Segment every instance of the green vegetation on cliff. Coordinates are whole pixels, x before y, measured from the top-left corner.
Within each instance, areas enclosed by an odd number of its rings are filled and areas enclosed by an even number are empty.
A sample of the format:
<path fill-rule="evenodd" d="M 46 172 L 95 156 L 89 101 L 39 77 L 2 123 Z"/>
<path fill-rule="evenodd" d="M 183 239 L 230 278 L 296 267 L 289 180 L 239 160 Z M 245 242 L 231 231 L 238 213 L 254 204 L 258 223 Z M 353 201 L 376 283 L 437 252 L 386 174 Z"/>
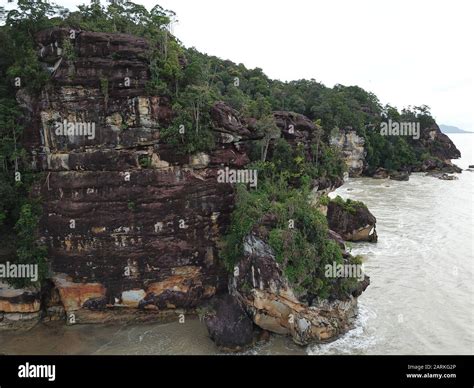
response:
<path fill-rule="evenodd" d="M 242 241 L 251 231 L 262 234 L 275 252 L 276 258 L 293 288 L 300 296 L 308 295 L 326 298 L 334 291 L 335 281 L 324 276 L 324 268 L 326 264 L 343 263 L 341 250 L 333 240 L 328 239 L 328 228 L 326 218 L 316 209 L 309 204 L 308 199 L 309 192 L 308 187 L 292 188 L 282 179 L 275 182 L 266 181 L 255 190 L 249 191 L 243 186 L 239 186 L 237 198 L 236 209 L 233 214 L 230 228 L 225 240 L 224 259 L 229 270 L 232 271 L 235 264 L 242 255 Z"/>
<path fill-rule="evenodd" d="M 355 214 L 359 208 L 367 208 L 366 205 L 362 202 L 349 199 L 345 200 L 342 197 L 338 196 L 332 200 L 330 201 L 336 204 L 346 211 L 352 214 Z"/>
<path fill-rule="evenodd" d="M 252 161 L 264 179 L 258 190 L 250 192 L 241 191 L 229 237 L 227 257 L 230 263 L 239 252 L 242 236 L 256 224 L 265 211 L 278 214 L 278 225 L 270 231 L 270 241 L 289 278 L 296 286 L 310 289 L 323 295 L 327 292 L 327 286 L 318 282 L 320 266 L 330 257 L 341 258 L 332 241 L 327 240 L 327 226 L 321 216 L 305 203 L 310 180 L 320 177 L 340 178 L 345 170 L 342 158 L 329 142 L 331 131 L 351 127 L 366 139 L 368 168 L 382 167 L 396 169 L 419 162 L 423 158 L 407 139 L 382 137 L 375 129 L 383 118 L 419 121 L 423 127 L 434 122 L 425 106 L 399 112 L 391 106 L 382 107 L 376 96 L 358 87 L 337 85 L 331 89 L 312 79 L 284 82 L 268 78 L 260 68 L 248 69 L 242 64 L 237 64 L 184 47 L 168 30 L 175 14 L 157 5 L 149 11 L 144 7 L 130 2 L 101 5 L 98 0 L 92 0 L 90 5 L 81 5 L 77 11 L 71 12 L 45 0 L 17 0 L 16 9 L 4 13 L 4 25 L 0 26 L 0 225 L 2 236 L 12 234 L 14 262 L 34 261 L 43 265 L 45 254 L 34 233 L 40 216 L 29 194 L 34 181 L 39 175 L 31 171 L 27 153 L 22 146 L 27 140 L 21 110 L 15 99 L 16 91 L 23 86 L 32 95 L 40 93 L 47 83 L 49 77 L 38 61 L 34 39 L 36 33 L 47 28 L 60 27 L 110 33 L 126 33 L 146 38 L 151 42 L 148 94 L 170 97 L 175 116 L 170 126 L 161 130 L 161 139 L 188 154 L 215 148 L 211 128 L 210 107 L 217 101 L 222 100 L 240 112 L 242 117 L 255 117 L 257 130 L 266 135 L 254 149 Z M 272 135 L 276 127 L 271 121 L 271 111 L 284 110 L 303 114 L 316 124 L 320 133 L 311 148 L 312 160 L 308 162 L 301 147 L 289 147 L 287 142 Z M 69 41 L 63 43 L 66 60 L 75 60 L 74 48 Z M 298 228 L 289 231 L 285 225 L 293 216 Z M 267 158 L 268 142 L 275 139 L 275 151 Z M 104 79 L 100 84 L 104 95 L 108 95 L 109 83 Z M 21 179 L 15 179 L 17 171 L 21 173 Z"/>

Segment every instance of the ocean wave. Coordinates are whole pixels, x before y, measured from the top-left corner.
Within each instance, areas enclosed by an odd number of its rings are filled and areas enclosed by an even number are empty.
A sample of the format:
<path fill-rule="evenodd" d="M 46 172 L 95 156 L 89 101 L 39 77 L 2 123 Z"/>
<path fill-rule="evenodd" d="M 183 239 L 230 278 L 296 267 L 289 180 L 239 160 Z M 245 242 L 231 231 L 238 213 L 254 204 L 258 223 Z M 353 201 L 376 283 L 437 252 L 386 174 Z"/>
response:
<path fill-rule="evenodd" d="M 363 304 L 359 302 L 359 312 L 356 319 L 354 328 L 338 339 L 330 343 L 311 345 L 307 347 L 307 355 L 349 354 L 365 354 L 377 344 L 377 337 L 369 329 L 368 322 L 376 318 L 376 313 Z"/>

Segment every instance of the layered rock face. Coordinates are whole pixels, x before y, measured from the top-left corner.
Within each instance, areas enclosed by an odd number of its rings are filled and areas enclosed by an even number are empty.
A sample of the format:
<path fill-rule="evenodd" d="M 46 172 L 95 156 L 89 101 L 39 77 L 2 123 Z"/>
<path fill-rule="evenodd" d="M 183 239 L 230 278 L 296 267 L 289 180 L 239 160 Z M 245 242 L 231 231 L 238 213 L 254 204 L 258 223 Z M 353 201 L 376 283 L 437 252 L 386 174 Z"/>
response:
<path fill-rule="evenodd" d="M 276 261 L 275 254 L 269 245 L 257 236 L 252 234 L 245 238 L 243 257 L 237 264 L 231 284 L 231 293 L 244 305 L 256 324 L 265 330 L 284 335 L 290 335 L 297 344 L 304 345 L 316 341 L 320 342 L 331 339 L 345 332 L 350 328 L 357 313 L 357 297 L 369 286 L 369 280 L 367 276 L 345 295 L 339 295 L 335 298 L 321 300 L 317 299 L 310 304 L 300 301 L 284 276 L 280 267 Z"/>
<path fill-rule="evenodd" d="M 51 74 L 51 83 L 36 100 L 20 89 L 17 98 L 28 114 L 28 141 L 35 169 L 45 173 L 32 194 L 41 198 L 43 213 L 40 223 L 41 238 L 47 246 L 52 276 L 40 300 L 36 299 L 29 311 L 50 320 L 67 318 L 68 323 L 83 323 L 162 318 L 171 313 L 192 311 L 214 296 L 228 291 L 230 277 L 218 258 L 219 241 L 228 226 L 235 199 L 234 186 L 230 183 L 220 183 L 217 178 L 222 168 L 242 169 L 249 161 L 247 153 L 251 141 L 261 139 L 256 132 L 255 119 L 240 117 L 239 113 L 222 102 L 215 103 L 210 112 L 216 146 L 212 152 L 187 156 L 178 149 L 164 143 L 160 136 L 161 130 L 169 126 L 174 117 L 170 97 L 148 95 L 144 89 L 149 78 L 148 65 L 149 44 L 145 40 L 127 35 L 76 31 L 75 39 L 70 40 L 70 31 L 54 29 L 37 34 L 38 55 Z M 216 315 L 206 317 L 210 334 L 222 346 L 239 347 L 253 341 L 252 323 L 273 332 L 291 335 L 297 343 L 329 339 L 347 330 L 356 312 L 356 299 L 362 290 L 352 290 L 349 295 L 327 301 L 300 302 L 293 292 L 265 242 L 249 236 L 245 246 L 245 254 L 239 264 L 242 277 L 230 279 L 230 290 L 238 302 L 224 298 L 217 305 Z M 313 160 L 311 143 L 318 134 L 315 125 L 303 115 L 281 111 L 273 114 L 284 139 L 292 146 L 303 146 L 306 158 Z M 344 183 L 341 178 L 315 179 L 312 183 L 314 193 L 331 190 Z M 11 310 L 20 296 L 9 292 L 0 297 L 0 311 Z M 269 158 L 274 151 L 275 140 L 268 147 Z M 253 321 L 244 319 L 242 305 Z M 71 41 L 71 47 L 61 42 Z"/>
<path fill-rule="evenodd" d="M 365 159 L 366 153 L 364 146 L 366 141 L 361 137 L 357 135 L 356 131 L 351 128 L 346 128 L 346 129 L 339 131 L 338 134 L 331 138 L 331 143 L 339 148 L 346 163 L 350 177 L 356 177 L 361 175 L 366 167 L 366 163 Z"/>
<path fill-rule="evenodd" d="M 448 136 L 442 133 L 437 124 L 431 126 L 420 130 L 420 138 L 415 140 L 410 138 L 408 139 L 414 148 L 421 154 L 425 153 L 432 156 L 426 160 L 419 166 L 407 166 L 408 169 L 414 172 L 425 171 L 457 172 L 460 173 L 461 169 L 451 163 L 451 159 L 456 159 L 460 157 L 460 152 Z M 331 144 L 336 146 L 340 150 L 348 168 L 349 177 L 356 177 L 367 174 L 377 179 L 383 179 L 387 178 L 405 181 L 409 179 L 408 175 L 409 171 L 393 172 L 395 171 L 388 171 L 380 167 L 373 172 L 368 172 L 367 170 L 365 142 L 364 138 L 358 135 L 356 131 L 349 127 L 339 131 L 330 140 Z"/>
<path fill-rule="evenodd" d="M 0 329 L 19 328 L 29 329 L 37 322 L 41 315 L 40 294 L 37 290 L 31 289 L 16 289 L 4 283 L 0 282 Z"/>
<path fill-rule="evenodd" d="M 234 201 L 233 185 L 217 182 L 217 170 L 223 166 L 238 167 L 249 161 L 244 152 L 239 151 L 237 143 L 251 133 L 232 111 L 225 111 L 223 106 L 215 106 L 214 111 L 218 146 L 214 153 L 186 156 L 160 142 L 160 129 L 168 126 L 173 117 L 169 98 L 146 95 L 144 88 L 148 78 L 147 41 L 127 35 L 79 32 L 73 42 L 75 58 L 67 59 L 61 43 L 68 31 L 57 29 L 38 34 L 39 54 L 51 69 L 52 84 L 36 102 L 20 91 L 18 98 L 31 115 L 30 128 L 35 167 L 45 171 L 44 179 L 35 191 L 42 198 L 43 214 L 40 225 L 43 238 L 48 247 L 54 283 L 66 312 L 84 310 L 98 311 L 113 307 L 155 310 L 192 308 L 226 286 L 227 278 L 217 260 L 217 241 L 227 224 Z M 83 123 L 83 133 L 61 133 L 57 123 L 63 123 L 66 131 L 68 123 Z"/>

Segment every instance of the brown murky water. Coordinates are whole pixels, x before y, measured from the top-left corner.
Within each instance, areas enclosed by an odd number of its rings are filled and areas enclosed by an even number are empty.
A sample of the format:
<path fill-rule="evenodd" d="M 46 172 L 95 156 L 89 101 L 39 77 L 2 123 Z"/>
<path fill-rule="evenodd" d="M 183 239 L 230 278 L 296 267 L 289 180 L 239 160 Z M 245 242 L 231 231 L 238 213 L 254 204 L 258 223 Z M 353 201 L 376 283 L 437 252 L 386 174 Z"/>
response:
<path fill-rule="evenodd" d="M 218 350 L 208 336 L 206 326 L 196 318 L 187 318 L 185 323 L 147 324 L 138 324 L 121 326 L 115 325 L 88 325 L 66 326 L 60 323 L 48 324 L 40 324 L 27 332 L 5 333 L 0 334 L 0 353 L 9 354 L 48 355 L 171 355 L 179 354 L 184 355 L 200 355 L 219 354 Z M 268 342 L 259 345 L 245 353 L 250 354 L 305 354 L 305 349 L 297 346 L 286 338 L 275 336 Z"/>

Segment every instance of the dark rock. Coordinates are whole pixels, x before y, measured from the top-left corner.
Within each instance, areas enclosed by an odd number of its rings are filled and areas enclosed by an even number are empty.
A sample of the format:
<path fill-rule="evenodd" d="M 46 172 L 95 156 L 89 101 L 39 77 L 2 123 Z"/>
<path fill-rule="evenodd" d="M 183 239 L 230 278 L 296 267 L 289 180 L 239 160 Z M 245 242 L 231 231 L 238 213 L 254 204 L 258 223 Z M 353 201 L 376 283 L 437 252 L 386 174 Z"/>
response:
<path fill-rule="evenodd" d="M 339 234 L 345 241 L 364 241 L 377 242 L 376 223 L 376 219 L 368 209 L 364 206 L 355 206 L 355 210 L 352 212 L 346 209 L 341 205 L 333 201 L 329 202 L 327 216 L 329 228 Z"/>
<path fill-rule="evenodd" d="M 367 288 L 370 284 L 370 277 L 366 275 L 364 275 L 364 279 L 362 281 L 358 282 L 357 283 L 353 289 L 349 291 L 353 297 L 359 297 Z"/>
<path fill-rule="evenodd" d="M 275 120 L 276 124 L 282 131 L 283 137 L 293 139 L 299 139 L 309 138 L 311 134 L 317 130 L 317 129 L 313 122 L 309 119 L 303 115 L 297 113 L 284 111 L 276 111 L 273 113 Z"/>
<path fill-rule="evenodd" d="M 337 177 L 331 176 L 333 177 L 320 177 L 312 181 L 312 187 L 317 188 L 318 191 L 330 192 L 334 190 L 343 185 L 344 182 L 343 177 Z"/>
<path fill-rule="evenodd" d="M 337 233 L 330 229 L 328 231 L 328 237 L 336 242 L 341 249 L 341 250 L 345 251 L 346 249 L 344 239 Z"/>
<path fill-rule="evenodd" d="M 308 301 L 298 299 L 295 292 L 275 259 L 275 254 L 269 244 L 254 235 L 248 235 L 244 240 L 244 251 L 243 256 L 236 265 L 230 287 L 231 293 L 241 301 L 256 325 L 263 329 L 277 334 L 290 335 L 297 344 L 304 345 L 334 338 L 348 330 L 351 326 L 351 321 L 356 313 L 357 300 L 353 295 L 363 291 L 368 284 L 355 285 L 353 290 L 344 293 L 342 299 L 320 300 L 313 299 L 313 304 L 309 305 Z"/>
<path fill-rule="evenodd" d="M 389 176 L 389 174 L 388 170 L 385 169 L 380 167 L 381 168 L 377 168 L 375 172 L 373 173 L 372 177 L 375 179 L 387 179 Z"/>
<path fill-rule="evenodd" d="M 214 304 L 215 312 L 206 314 L 205 321 L 208 331 L 210 337 L 218 347 L 230 350 L 239 350 L 252 344 L 254 340 L 253 322 L 248 316 L 245 311 L 236 298 L 229 295 L 223 295 L 217 299 Z"/>
<path fill-rule="evenodd" d="M 224 132 L 233 135 L 238 140 L 251 137 L 252 133 L 242 122 L 240 118 L 239 112 L 229 106 L 223 102 L 216 102 L 212 107 L 210 112 L 214 127 L 218 131 Z"/>
<path fill-rule="evenodd" d="M 446 173 L 462 173 L 462 169 L 459 167 L 453 164 L 446 164 L 441 168 L 441 172 Z"/>
<path fill-rule="evenodd" d="M 444 173 L 439 176 L 438 175 L 438 179 L 443 180 L 455 180 L 459 179 L 455 176 L 449 175 Z"/>
<path fill-rule="evenodd" d="M 212 128 L 217 145 L 213 151 L 189 156 L 182 153 L 177 147 L 163 141 L 162 133 L 175 117 L 171 96 L 149 95 L 144 88 L 150 80 L 149 63 L 150 43 L 145 39 L 127 35 L 78 31 L 73 42 L 74 58 L 66 58 L 60 49 L 69 35 L 69 29 L 54 28 L 37 33 L 36 40 L 40 62 L 51 71 L 48 91 L 39 98 L 29 95 L 26 89 L 18 91 L 17 98 L 25 110 L 25 146 L 32 154 L 34 169 L 45 172 L 44 178 L 34 186 L 32 195 L 42 198 L 43 215 L 39 224 L 39 233 L 48 249 L 48 256 L 60 301 L 47 307 L 68 311 L 97 310 L 116 306 L 157 310 L 196 307 L 227 287 L 228 276 L 218 259 L 219 240 L 228 227 L 235 200 L 235 187 L 229 183 L 216 184 L 218 171 L 223 165 L 241 169 L 249 163 L 249 142 L 262 136 L 256 133 L 256 119 L 241 118 L 238 112 L 222 102 L 216 103 L 209 112 L 213 122 Z M 307 160 L 313 160 L 311 142 L 320 130 L 305 116 L 290 112 L 274 112 L 275 121 L 290 145 L 304 144 Z M 67 119 L 96 124 L 96 137 L 58 135 L 50 123 Z M 330 179 L 322 178 L 313 182 L 320 190 L 328 190 L 342 184 L 342 176 Z M 123 84 L 127 76 L 132 81 L 129 88 Z M 69 227 L 72 219 L 76 227 Z"/>
<path fill-rule="evenodd" d="M 419 171 L 424 172 L 431 172 L 435 173 L 439 172 L 450 173 L 461 173 L 462 169 L 448 161 L 444 161 L 434 158 L 428 158 L 423 162 Z"/>
<path fill-rule="evenodd" d="M 390 178 L 391 180 L 404 181 L 408 181 L 409 179 L 409 172 L 405 171 L 395 171 L 390 173 Z"/>
<path fill-rule="evenodd" d="M 461 154 L 447 134 L 442 133 L 438 125 L 434 124 L 426 128 L 422 128 L 420 132 L 420 139 L 413 142 L 414 147 L 419 149 L 421 153 L 426 152 L 438 159 L 446 163 L 448 160 L 460 158 Z"/>
<path fill-rule="evenodd" d="M 103 310 L 106 308 L 107 304 L 107 299 L 104 297 L 99 297 L 95 298 L 91 298 L 84 302 L 83 307 L 90 310 Z"/>

